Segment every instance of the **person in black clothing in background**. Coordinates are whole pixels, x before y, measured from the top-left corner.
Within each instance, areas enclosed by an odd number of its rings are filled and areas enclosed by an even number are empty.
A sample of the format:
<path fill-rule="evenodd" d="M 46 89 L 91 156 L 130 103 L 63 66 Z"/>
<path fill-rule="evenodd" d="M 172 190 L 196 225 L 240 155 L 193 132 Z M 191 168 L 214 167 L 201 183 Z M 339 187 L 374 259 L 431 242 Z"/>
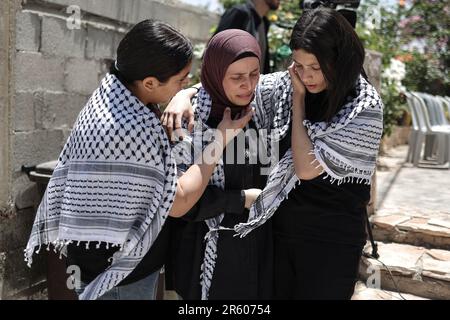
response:
<path fill-rule="evenodd" d="M 227 29 L 240 29 L 248 32 L 254 36 L 257 39 L 261 49 L 261 59 L 260 63 L 261 69 L 261 73 L 265 74 L 270 72 L 270 58 L 267 34 L 269 29 L 270 23 L 266 16 L 270 10 L 277 10 L 280 4 L 280 0 L 250 0 L 245 4 L 240 4 L 232 7 L 225 11 L 220 20 L 215 34 Z"/>

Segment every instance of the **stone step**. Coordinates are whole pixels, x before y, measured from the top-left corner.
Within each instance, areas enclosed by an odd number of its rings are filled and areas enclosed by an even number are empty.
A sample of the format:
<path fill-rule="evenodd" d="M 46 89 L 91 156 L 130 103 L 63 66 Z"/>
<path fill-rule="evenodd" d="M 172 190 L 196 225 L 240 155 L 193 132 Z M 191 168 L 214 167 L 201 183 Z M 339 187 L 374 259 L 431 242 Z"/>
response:
<path fill-rule="evenodd" d="M 362 257 L 359 270 L 360 279 L 364 280 L 368 286 L 397 292 L 398 291 L 414 295 L 431 299 L 450 299 L 450 251 L 437 249 L 431 249 L 403 244 L 378 242 L 378 252 L 380 256 L 378 260 L 372 258 Z M 371 250 L 369 242 L 364 250 L 370 254 Z"/>
<path fill-rule="evenodd" d="M 432 215 L 416 213 L 409 215 L 394 212 L 386 215 L 386 213 L 373 215 L 370 219 L 373 226 L 373 233 L 375 240 L 385 242 L 391 242 L 402 243 L 431 248 L 450 250 L 450 214 L 440 214 Z"/>
<path fill-rule="evenodd" d="M 429 299 L 409 294 L 403 293 L 400 294 L 396 292 L 385 290 L 367 287 L 365 283 L 361 281 L 358 281 L 355 286 L 355 290 L 351 300 L 427 300 Z"/>

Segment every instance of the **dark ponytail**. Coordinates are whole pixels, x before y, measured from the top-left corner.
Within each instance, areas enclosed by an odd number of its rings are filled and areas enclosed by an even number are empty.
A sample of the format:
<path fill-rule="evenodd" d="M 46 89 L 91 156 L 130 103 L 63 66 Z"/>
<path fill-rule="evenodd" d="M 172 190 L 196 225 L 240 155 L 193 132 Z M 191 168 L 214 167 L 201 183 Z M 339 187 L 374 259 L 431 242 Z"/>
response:
<path fill-rule="evenodd" d="M 110 68 L 109 73 L 115 75 L 119 80 L 121 82 L 124 84 L 129 84 L 133 81 L 131 81 L 125 78 L 121 72 L 120 72 L 116 66 L 116 61 L 113 61 L 110 66 Z"/>
<path fill-rule="evenodd" d="M 142 80 L 147 77 L 151 76 L 156 78 L 163 83 L 186 67 L 192 59 L 193 53 L 192 45 L 188 39 L 169 25 L 159 21 L 149 19 L 136 24 L 124 37 L 121 41 L 117 49 L 117 60 L 110 65 L 110 73 L 115 75 L 122 83 L 127 84 L 137 80 Z"/>

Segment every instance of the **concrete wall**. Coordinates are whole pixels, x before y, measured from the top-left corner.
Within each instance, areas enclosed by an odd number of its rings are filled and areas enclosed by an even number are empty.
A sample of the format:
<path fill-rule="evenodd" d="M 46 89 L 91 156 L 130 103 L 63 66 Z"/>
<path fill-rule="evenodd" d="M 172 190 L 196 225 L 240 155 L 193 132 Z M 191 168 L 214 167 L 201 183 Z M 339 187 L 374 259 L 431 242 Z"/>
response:
<path fill-rule="evenodd" d="M 364 65 L 364 69 L 366 72 L 370 82 L 375 87 L 379 94 L 381 94 L 381 84 L 382 58 L 382 54 L 376 51 L 366 50 L 366 53 Z M 371 198 L 367 207 L 368 214 L 371 215 L 375 213 L 375 206 L 377 199 L 377 192 L 376 194 L 377 185 L 376 172 L 372 178 L 371 191 Z"/>
<path fill-rule="evenodd" d="M 38 260 L 31 270 L 24 264 L 22 251 L 27 241 L 34 217 L 35 205 L 39 200 L 36 184 L 31 182 L 21 170 L 22 165 L 32 165 L 56 159 L 61 151 L 77 115 L 106 72 L 111 61 L 115 60 L 115 49 L 128 28 L 143 19 L 154 18 L 165 21 L 181 31 L 195 43 L 206 41 L 209 37 L 209 29 L 219 21 L 216 15 L 191 6 L 181 5 L 175 1 L 137 0 L 130 1 L 112 0 L 0 0 L 0 7 L 0 125 L 0 298 L 20 298 L 32 294 L 33 288 L 42 289 L 44 260 Z M 79 7 L 81 21 L 73 20 Z"/>
<path fill-rule="evenodd" d="M 381 83 L 382 61 L 382 54 L 378 52 L 370 50 L 366 50 L 366 55 L 364 64 L 364 68 L 368 76 L 369 80 L 379 93 L 381 93 Z"/>
<path fill-rule="evenodd" d="M 10 122 L 11 96 L 10 92 L 12 91 L 10 79 L 11 77 L 12 59 L 13 49 L 12 51 L 14 33 L 8 31 L 14 26 L 14 5 L 11 9 L 11 1 L 0 1 L 0 120 L 0 208 L 0 212 L 3 216 L 10 210 L 10 191 L 11 187 L 10 166 Z"/>

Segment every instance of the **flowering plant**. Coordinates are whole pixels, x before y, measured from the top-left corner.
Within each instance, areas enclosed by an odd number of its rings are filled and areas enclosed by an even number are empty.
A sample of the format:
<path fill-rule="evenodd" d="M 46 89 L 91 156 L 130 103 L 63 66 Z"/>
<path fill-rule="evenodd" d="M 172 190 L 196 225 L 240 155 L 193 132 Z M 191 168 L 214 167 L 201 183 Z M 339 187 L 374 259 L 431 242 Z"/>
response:
<path fill-rule="evenodd" d="M 358 22 L 357 31 L 366 48 L 382 53 L 382 63 L 384 71 L 381 78 L 382 84 L 381 93 L 385 107 L 384 120 L 385 134 L 390 134 L 393 126 L 400 121 L 406 108 L 405 99 L 402 93 L 407 90 L 424 92 L 441 95 L 450 95 L 450 85 L 447 67 L 449 59 L 448 50 L 449 32 L 449 3 L 445 1 L 425 0 L 399 0 L 396 5 L 387 6 L 384 2 L 373 0 L 362 0 L 358 13 Z"/>

